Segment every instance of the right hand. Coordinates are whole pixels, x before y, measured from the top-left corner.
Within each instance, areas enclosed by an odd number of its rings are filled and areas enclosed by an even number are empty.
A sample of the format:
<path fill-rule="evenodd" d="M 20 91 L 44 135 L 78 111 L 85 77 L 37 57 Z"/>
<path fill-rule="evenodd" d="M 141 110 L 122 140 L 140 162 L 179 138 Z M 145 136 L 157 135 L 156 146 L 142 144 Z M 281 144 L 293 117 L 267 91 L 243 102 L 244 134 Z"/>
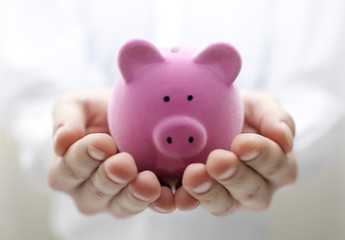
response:
<path fill-rule="evenodd" d="M 73 198 L 80 212 L 87 214 L 92 214 L 106 211 L 117 217 L 125 217 L 136 214 L 149 207 L 158 212 L 167 213 L 175 210 L 174 197 L 170 188 L 161 185 L 156 175 L 150 171 L 138 172 L 134 159 L 128 153 L 117 153 L 116 144 L 109 134 L 107 123 L 107 111 L 110 89 L 79 92 L 66 95 L 58 100 L 54 108 L 54 149 L 56 154 L 52 159 L 49 170 L 49 184 L 53 189 L 67 193 Z"/>

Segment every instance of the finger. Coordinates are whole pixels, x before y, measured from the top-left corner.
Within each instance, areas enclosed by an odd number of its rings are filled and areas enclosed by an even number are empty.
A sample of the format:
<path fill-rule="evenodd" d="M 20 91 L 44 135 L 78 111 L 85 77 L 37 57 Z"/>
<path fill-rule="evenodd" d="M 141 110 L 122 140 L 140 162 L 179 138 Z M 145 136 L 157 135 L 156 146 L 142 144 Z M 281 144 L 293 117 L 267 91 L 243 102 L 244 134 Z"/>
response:
<path fill-rule="evenodd" d="M 235 154 L 231 152 L 223 150 L 214 150 L 209 156 L 206 165 L 208 173 L 222 185 L 229 192 L 231 196 L 239 202 L 241 206 L 254 211 L 263 210 L 267 208 L 270 202 L 272 194 L 271 186 L 258 174 L 244 164 L 240 162 Z"/>
<path fill-rule="evenodd" d="M 245 164 L 253 169 L 276 186 L 280 186 L 291 183 L 295 181 L 297 177 L 297 165 L 296 160 L 293 153 L 285 154 L 279 146 L 273 141 L 269 139 L 259 135 L 255 134 L 239 134 L 234 140 L 232 144 L 231 149 Z"/>
<path fill-rule="evenodd" d="M 93 133 L 97 132 L 108 133 L 107 120 L 107 109 L 109 94 L 109 90 L 103 90 L 86 91 L 81 91 L 77 93 L 68 94 L 60 98 L 56 103 L 53 110 L 53 115 L 54 123 L 53 127 L 54 139 L 54 148 L 57 155 L 62 156 L 72 144 L 89 133 Z"/>
<path fill-rule="evenodd" d="M 82 106 L 80 102 L 74 101 L 69 98 L 63 98 L 58 100 L 54 107 L 53 114 L 54 123 L 53 127 L 54 141 L 54 149 L 55 153 L 59 156 L 63 156 L 69 147 L 78 140 L 86 135 L 86 117 Z"/>
<path fill-rule="evenodd" d="M 185 211 L 189 211 L 195 209 L 198 205 L 199 207 L 199 201 L 195 198 L 190 195 L 185 189 L 184 187 L 179 187 L 176 192 L 174 197 L 176 206 L 179 210 Z"/>
<path fill-rule="evenodd" d="M 162 186 L 161 189 L 161 193 L 159 197 L 156 201 L 151 204 L 150 208 L 157 212 L 162 213 L 168 213 L 173 212 L 176 208 L 174 200 L 174 195 L 171 188 L 164 186 Z"/>
<path fill-rule="evenodd" d="M 277 142 L 286 153 L 291 151 L 293 147 L 293 137 L 295 133 L 295 126 L 294 122 L 292 118 L 284 109 L 275 98 L 265 94 L 254 92 L 241 92 L 244 100 L 245 116 L 245 121 L 247 125 L 251 126 L 251 128 L 257 129 L 260 134 Z"/>
<path fill-rule="evenodd" d="M 137 176 L 137 168 L 133 158 L 128 153 L 120 153 L 106 159 L 92 175 L 90 179 L 86 181 L 72 194 L 80 212 L 87 214 L 91 214 L 106 210 L 109 203 L 116 195 L 120 193 L 123 188 Z"/>
<path fill-rule="evenodd" d="M 185 170 L 182 182 L 183 182 L 183 187 L 193 198 L 197 199 L 205 210 L 212 214 L 217 216 L 221 215 L 225 215 L 230 213 L 238 209 L 239 205 L 238 201 L 235 200 L 224 187 L 210 177 L 207 172 L 205 164 L 191 164 Z"/>
<path fill-rule="evenodd" d="M 134 180 L 128 185 L 110 202 L 109 207 L 109 211 L 115 216 L 120 218 L 125 217 L 136 214 L 142 211 L 148 207 L 152 203 L 158 199 L 161 193 L 161 187 L 159 182 L 155 174 L 149 171 L 145 171 L 138 174 Z"/>
<path fill-rule="evenodd" d="M 83 182 L 86 181 L 99 166 L 103 160 L 110 156 L 115 154 L 117 150 L 114 140 L 108 134 L 90 134 L 81 139 L 71 146 L 63 158 L 59 157 L 54 158 L 50 165 L 49 174 L 49 182 L 52 188 L 58 190 L 68 192 L 72 191 Z"/>

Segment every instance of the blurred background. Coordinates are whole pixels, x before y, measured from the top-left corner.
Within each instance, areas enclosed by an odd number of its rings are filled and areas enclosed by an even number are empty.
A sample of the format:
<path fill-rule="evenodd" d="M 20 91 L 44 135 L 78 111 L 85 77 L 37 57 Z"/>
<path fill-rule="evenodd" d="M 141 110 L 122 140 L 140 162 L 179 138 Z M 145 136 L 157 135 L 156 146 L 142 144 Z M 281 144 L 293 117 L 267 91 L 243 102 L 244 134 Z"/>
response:
<path fill-rule="evenodd" d="M 345 239 L 345 230 L 344 226 L 345 220 L 345 149 L 341 149 L 337 155 L 337 160 L 321 173 L 310 180 L 306 182 L 285 188 L 276 194 L 269 210 L 269 222 L 267 240 L 288 240 L 292 239 L 299 240 L 322 240 L 326 239 L 339 240 Z M 20 240 L 25 239 L 48 240 L 53 240 L 49 230 L 49 204 L 50 198 L 49 194 L 41 189 L 34 188 L 32 183 L 19 166 L 16 157 L 16 152 L 11 143 L 10 139 L 5 135 L 5 131 L 0 131 L 0 239 L 7 240 Z"/>

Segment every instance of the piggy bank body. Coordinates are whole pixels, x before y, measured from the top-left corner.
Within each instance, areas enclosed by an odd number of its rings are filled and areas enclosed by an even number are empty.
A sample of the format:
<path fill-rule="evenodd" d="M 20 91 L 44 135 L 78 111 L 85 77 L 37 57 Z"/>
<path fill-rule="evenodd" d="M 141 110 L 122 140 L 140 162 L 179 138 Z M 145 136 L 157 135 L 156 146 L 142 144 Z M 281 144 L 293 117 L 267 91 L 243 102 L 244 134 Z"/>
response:
<path fill-rule="evenodd" d="M 130 40 L 119 50 L 118 63 L 122 76 L 115 84 L 112 96 L 109 105 L 108 120 L 110 132 L 117 144 L 119 151 L 130 153 L 134 158 L 138 167 L 139 171 L 150 170 L 160 177 L 181 177 L 187 165 L 198 162 L 205 163 L 210 152 L 216 149 L 229 149 L 234 137 L 241 132 L 243 123 L 243 108 L 239 90 L 233 82 L 241 69 L 241 60 L 235 49 L 230 45 L 223 43 L 212 44 L 199 52 L 194 52 L 188 49 L 180 49 L 174 48 L 161 51 L 152 44 L 144 40 Z"/>

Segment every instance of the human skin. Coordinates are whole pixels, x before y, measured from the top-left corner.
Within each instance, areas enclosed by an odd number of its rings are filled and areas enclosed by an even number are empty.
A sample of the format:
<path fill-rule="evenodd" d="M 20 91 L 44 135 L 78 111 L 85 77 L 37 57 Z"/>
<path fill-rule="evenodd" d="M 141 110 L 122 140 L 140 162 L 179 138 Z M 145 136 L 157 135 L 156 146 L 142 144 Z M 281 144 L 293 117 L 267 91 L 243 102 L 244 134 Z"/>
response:
<path fill-rule="evenodd" d="M 205 210 L 214 215 L 227 215 L 239 209 L 248 209 L 254 211 L 259 211 L 267 208 L 275 191 L 283 186 L 294 182 L 297 175 L 297 166 L 296 159 L 293 153 L 293 138 L 295 131 L 293 119 L 274 98 L 266 94 L 255 92 L 241 92 L 244 104 L 245 120 L 243 132 L 235 138 L 228 150 L 216 150 L 211 152 L 205 164 L 192 164 L 187 167 L 181 179 L 160 179 L 151 171 L 138 172 L 134 159 L 127 153 L 118 153 L 116 144 L 109 134 L 107 119 L 108 102 L 110 97 L 111 89 L 100 89 L 71 93 L 62 97 L 56 102 L 53 113 L 54 123 L 54 145 L 55 155 L 51 162 L 49 170 L 49 184 L 53 189 L 64 192 L 72 196 L 80 212 L 87 214 L 94 214 L 100 212 L 108 212 L 116 217 L 127 217 L 138 213 L 147 208 L 163 213 L 168 213 L 173 211 L 177 208 L 181 210 L 191 210 L 200 204 Z"/>

